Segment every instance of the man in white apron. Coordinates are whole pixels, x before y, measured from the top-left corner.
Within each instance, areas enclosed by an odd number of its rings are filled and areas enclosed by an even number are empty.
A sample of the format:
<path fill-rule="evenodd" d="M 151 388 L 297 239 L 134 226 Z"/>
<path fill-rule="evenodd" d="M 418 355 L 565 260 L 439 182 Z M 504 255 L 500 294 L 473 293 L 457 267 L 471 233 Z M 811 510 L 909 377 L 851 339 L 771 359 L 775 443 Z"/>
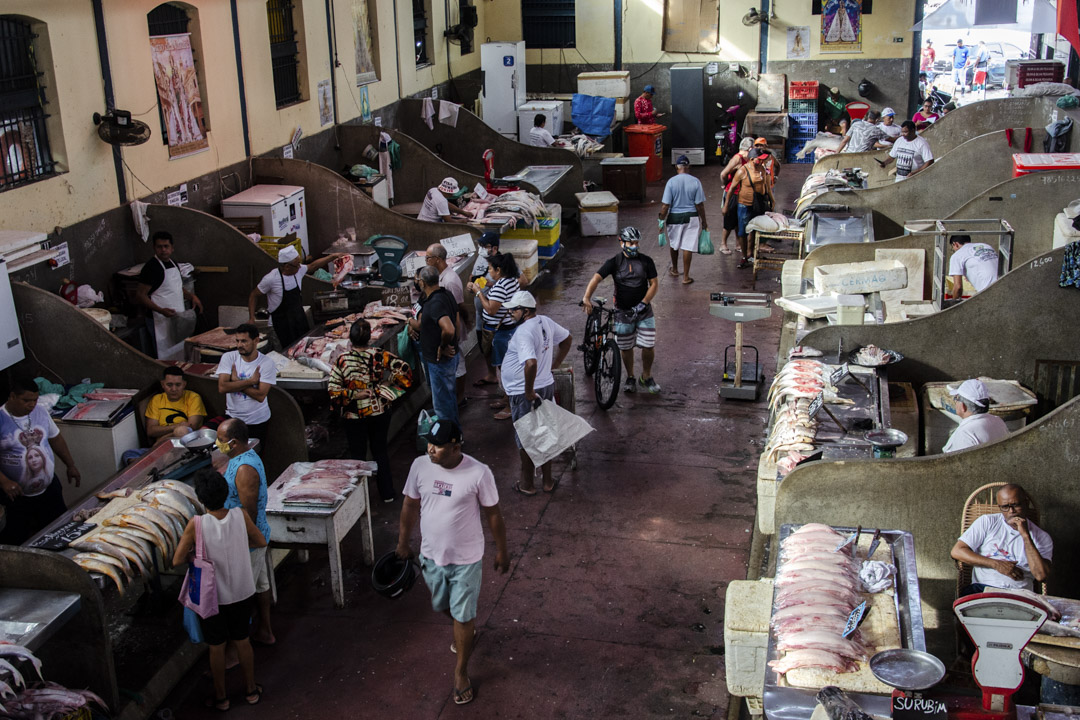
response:
<path fill-rule="evenodd" d="M 260 297 L 266 297 L 272 325 L 283 351 L 308 333 L 310 329 L 303 304 L 301 282 L 306 275 L 326 266 L 347 253 L 333 253 L 307 264 L 303 263 L 299 253 L 294 246 L 288 245 L 278 252 L 278 267 L 265 275 L 249 295 L 248 303 L 249 315 L 249 324 L 255 325 L 257 304 Z"/>
<path fill-rule="evenodd" d="M 193 332 L 195 324 L 195 312 L 185 310 L 184 299 L 189 300 L 196 311 L 202 312 L 202 304 L 198 297 L 183 288 L 183 281 L 177 264 L 171 258 L 174 248 L 172 234 L 160 230 L 153 235 L 154 257 L 145 263 L 140 273 L 136 296 L 138 301 L 151 311 L 157 358 L 161 360 L 183 360 L 184 340 Z"/>

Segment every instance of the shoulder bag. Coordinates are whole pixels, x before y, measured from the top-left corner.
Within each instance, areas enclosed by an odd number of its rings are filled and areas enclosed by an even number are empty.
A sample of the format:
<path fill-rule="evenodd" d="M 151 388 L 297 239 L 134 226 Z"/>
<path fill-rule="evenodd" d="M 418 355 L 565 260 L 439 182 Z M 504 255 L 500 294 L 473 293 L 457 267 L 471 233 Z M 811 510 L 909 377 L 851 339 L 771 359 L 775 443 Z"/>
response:
<path fill-rule="evenodd" d="M 206 558 L 202 535 L 202 516 L 194 517 L 196 541 L 195 557 L 190 561 L 180 595 L 180 602 L 203 619 L 216 615 L 219 611 L 214 563 Z"/>

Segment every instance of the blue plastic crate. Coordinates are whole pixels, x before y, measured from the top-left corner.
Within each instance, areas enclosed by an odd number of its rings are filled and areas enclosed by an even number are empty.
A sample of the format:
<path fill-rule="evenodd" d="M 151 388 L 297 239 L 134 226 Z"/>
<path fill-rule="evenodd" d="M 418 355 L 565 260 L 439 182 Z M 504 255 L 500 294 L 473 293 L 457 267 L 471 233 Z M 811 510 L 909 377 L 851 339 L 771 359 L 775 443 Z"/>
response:
<path fill-rule="evenodd" d="M 814 161 L 813 153 L 808 153 L 806 157 L 802 159 L 798 159 L 796 155 L 809 141 L 807 138 L 802 140 L 794 140 L 788 143 L 785 161 L 790 164 L 813 163 Z"/>
<path fill-rule="evenodd" d="M 811 126 L 816 128 L 818 126 L 819 118 L 818 113 L 789 113 L 789 123 L 802 126 Z"/>
<path fill-rule="evenodd" d="M 789 99 L 788 106 L 789 113 L 817 113 L 818 109 L 818 104 L 816 99 Z"/>

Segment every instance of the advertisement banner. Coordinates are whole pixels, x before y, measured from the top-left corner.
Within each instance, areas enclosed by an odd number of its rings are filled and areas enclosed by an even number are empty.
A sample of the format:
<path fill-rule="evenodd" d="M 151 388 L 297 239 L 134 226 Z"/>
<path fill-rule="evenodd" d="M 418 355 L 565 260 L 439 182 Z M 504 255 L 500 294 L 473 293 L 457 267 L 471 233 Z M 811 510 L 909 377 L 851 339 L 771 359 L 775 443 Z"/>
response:
<path fill-rule="evenodd" d="M 161 114 L 165 125 L 170 159 L 186 156 L 209 149 L 203 122 L 201 97 L 193 59 L 189 33 L 151 37 L 152 60 Z"/>

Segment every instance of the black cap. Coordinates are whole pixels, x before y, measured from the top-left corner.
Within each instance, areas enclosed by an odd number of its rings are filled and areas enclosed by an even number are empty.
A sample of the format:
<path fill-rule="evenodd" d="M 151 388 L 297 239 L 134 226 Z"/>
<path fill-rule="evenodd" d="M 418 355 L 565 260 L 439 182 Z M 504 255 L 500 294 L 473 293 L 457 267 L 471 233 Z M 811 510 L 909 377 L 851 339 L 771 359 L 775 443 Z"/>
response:
<path fill-rule="evenodd" d="M 480 237 L 478 241 L 479 245 L 490 245 L 499 246 L 500 242 L 500 236 L 498 232 L 492 231 L 485 231 Z"/>
<path fill-rule="evenodd" d="M 451 420 L 436 419 L 427 432 L 421 437 L 430 444 L 438 446 L 442 446 L 453 443 L 462 443 L 462 432 L 460 426 L 455 422 Z"/>

